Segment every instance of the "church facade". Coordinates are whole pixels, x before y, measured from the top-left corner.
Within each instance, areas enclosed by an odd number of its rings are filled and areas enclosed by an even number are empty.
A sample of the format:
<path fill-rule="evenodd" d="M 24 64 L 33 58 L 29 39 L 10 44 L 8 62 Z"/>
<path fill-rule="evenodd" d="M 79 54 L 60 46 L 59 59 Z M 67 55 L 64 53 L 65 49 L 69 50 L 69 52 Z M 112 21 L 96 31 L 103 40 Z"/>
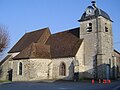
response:
<path fill-rule="evenodd" d="M 25 34 L 13 47 L 8 53 L 8 55 L 0 64 L 0 78 L 4 80 L 7 79 L 14 81 L 32 81 L 37 80 L 54 79 L 56 80 L 61 79 L 68 80 L 72 80 L 77 77 L 78 79 L 83 78 L 91 78 L 102 79 L 117 78 L 117 77 L 119 73 L 119 68 L 120 66 L 116 64 L 119 62 L 120 64 L 120 53 L 116 51 L 117 52 L 114 51 L 113 46 L 112 25 L 112 21 L 109 15 L 104 11 L 100 9 L 96 6 L 95 1 L 92 1 L 92 6 L 88 6 L 79 21 L 80 23 L 80 27 L 75 28 L 61 32 L 53 34 L 52 35 L 49 29 L 50 28 L 45 28 L 31 32 Z M 115 58 L 115 57 L 116 55 L 119 57 L 117 62 Z"/>

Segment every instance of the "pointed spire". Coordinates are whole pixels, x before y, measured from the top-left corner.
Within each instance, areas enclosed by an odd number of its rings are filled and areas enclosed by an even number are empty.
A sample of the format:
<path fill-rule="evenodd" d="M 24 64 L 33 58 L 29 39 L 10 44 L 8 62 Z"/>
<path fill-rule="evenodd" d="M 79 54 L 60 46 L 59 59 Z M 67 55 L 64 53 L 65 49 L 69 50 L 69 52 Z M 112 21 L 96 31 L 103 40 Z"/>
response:
<path fill-rule="evenodd" d="M 92 0 L 91 2 L 93 7 L 94 6 L 96 9 L 96 0 Z"/>

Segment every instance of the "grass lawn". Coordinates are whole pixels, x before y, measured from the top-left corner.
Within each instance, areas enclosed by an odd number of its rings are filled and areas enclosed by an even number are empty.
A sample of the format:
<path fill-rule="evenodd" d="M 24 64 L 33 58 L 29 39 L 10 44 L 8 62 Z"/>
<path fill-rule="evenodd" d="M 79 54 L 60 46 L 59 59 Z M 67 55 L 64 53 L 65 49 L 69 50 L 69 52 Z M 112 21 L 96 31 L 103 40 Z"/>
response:
<path fill-rule="evenodd" d="M 0 83 L 6 82 L 10 82 L 7 80 L 0 80 Z"/>

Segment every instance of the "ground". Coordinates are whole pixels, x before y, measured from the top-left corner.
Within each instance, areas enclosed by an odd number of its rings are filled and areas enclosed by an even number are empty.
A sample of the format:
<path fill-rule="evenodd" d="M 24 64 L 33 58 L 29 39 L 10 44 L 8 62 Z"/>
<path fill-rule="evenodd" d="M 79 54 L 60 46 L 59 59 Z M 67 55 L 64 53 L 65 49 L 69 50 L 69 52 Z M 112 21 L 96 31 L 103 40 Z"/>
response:
<path fill-rule="evenodd" d="M 116 81 L 111 83 L 112 84 L 101 84 L 97 83 L 93 84 L 89 82 L 74 82 L 62 81 L 59 81 L 55 82 L 48 82 L 50 83 L 46 82 L 17 82 L 3 83 L 5 84 L 1 83 L 0 86 L 0 90 L 9 90 L 7 89 L 12 90 L 120 90 L 120 81 Z"/>

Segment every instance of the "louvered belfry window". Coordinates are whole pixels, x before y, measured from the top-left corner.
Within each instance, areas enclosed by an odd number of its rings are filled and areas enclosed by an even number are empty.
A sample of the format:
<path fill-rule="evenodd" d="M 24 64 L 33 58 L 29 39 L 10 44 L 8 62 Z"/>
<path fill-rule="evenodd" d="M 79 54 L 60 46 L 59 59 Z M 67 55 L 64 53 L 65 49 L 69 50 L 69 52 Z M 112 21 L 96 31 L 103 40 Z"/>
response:
<path fill-rule="evenodd" d="M 87 26 L 87 32 L 92 32 L 92 23 L 88 23 Z"/>

